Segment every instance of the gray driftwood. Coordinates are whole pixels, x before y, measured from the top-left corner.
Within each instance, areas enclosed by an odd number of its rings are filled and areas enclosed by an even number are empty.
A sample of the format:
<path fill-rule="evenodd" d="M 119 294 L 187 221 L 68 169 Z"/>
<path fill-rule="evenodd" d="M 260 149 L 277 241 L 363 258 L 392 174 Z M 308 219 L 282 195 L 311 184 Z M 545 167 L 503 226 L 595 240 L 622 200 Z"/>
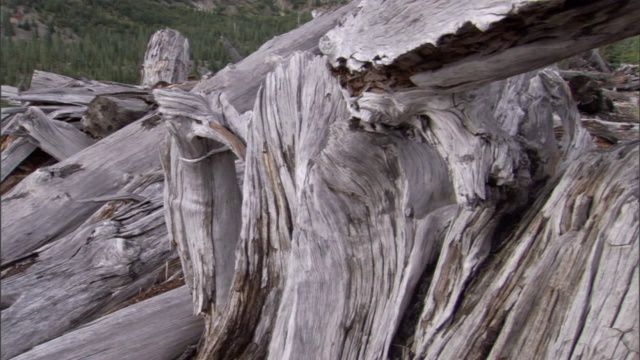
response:
<path fill-rule="evenodd" d="M 535 69 L 600 44 L 640 32 L 640 27 L 630 20 L 640 12 L 639 4 L 596 2 L 583 6 L 555 1 L 498 3 L 366 1 L 320 42 L 339 78 L 325 68 L 325 59 L 308 54 L 295 54 L 269 75 L 255 103 L 247 128 L 230 123 L 223 125 L 247 130 L 236 133 L 246 144 L 243 220 L 230 299 L 223 308 L 211 295 L 213 285 L 201 282 L 202 270 L 216 267 L 216 253 L 210 251 L 211 236 L 185 236 L 192 270 L 190 282 L 197 311 L 205 309 L 207 324 L 198 358 L 334 359 L 511 358 L 524 354 L 565 359 L 580 355 L 634 356 L 638 351 L 631 344 L 638 341 L 637 318 L 631 315 L 638 303 L 636 261 L 638 224 L 633 215 L 603 214 L 608 204 L 634 212 L 638 207 L 637 185 L 630 184 L 638 172 L 636 144 L 617 147 L 614 154 L 595 152 L 566 84 L 552 69 L 503 78 Z M 205 229 L 219 224 L 208 206 L 189 207 L 191 217 L 179 216 L 184 204 L 167 192 L 167 210 L 173 232 L 199 221 Z M 608 240 L 620 263 L 616 309 L 606 310 L 606 283 L 597 288 L 593 279 L 606 277 L 611 267 L 598 265 Z M 164 116 L 171 125 L 171 139 L 192 139 L 195 128 L 207 126 L 206 116 L 186 116 L 167 111 Z M 214 167 L 182 168 L 164 165 L 168 178 L 206 179 Z M 608 335 L 599 313 L 588 312 L 589 308 L 602 309 L 612 321 L 622 315 L 616 338 Z M 204 81 L 193 90 L 215 99 L 215 84 Z M 207 193 L 196 183 L 177 192 L 185 198 Z M 565 131 L 561 141 L 555 141 L 553 118 L 559 118 Z M 422 278 L 425 293 L 417 304 L 411 297 Z M 565 283 L 563 279 L 571 267 L 588 269 Z M 202 146 L 193 156 L 216 156 L 216 150 Z M 536 16 L 566 26 L 545 28 Z M 623 250 L 617 248 L 618 227 L 624 227 Z M 405 316 L 409 306 L 417 306 L 420 317 Z M 180 164 L 172 148 L 168 163 Z M 596 165 L 608 174 L 586 170 Z M 621 189 L 624 200 L 613 200 Z M 535 243 L 539 251 L 525 251 Z M 211 298 L 209 309 L 201 303 Z"/>
<path fill-rule="evenodd" d="M 3 329 L 15 355 L 24 351 L 15 332 L 33 331 L 34 344 L 68 332 L 18 356 L 22 358 L 161 358 L 162 354 L 180 355 L 202 330 L 165 332 L 176 316 L 192 327 L 194 319 L 176 309 L 203 314 L 205 327 L 197 355 L 199 359 L 507 359 L 520 357 L 563 359 L 638 359 L 639 250 L 639 142 L 623 143 L 604 151 L 595 149 L 565 82 L 554 70 L 538 68 L 594 46 L 640 32 L 640 3 L 596 1 L 585 4 L 557 1 L 467 2 L 362 0 L 266 43 L 258 52 L 196 85 L 190 93 L 177 89 L 154 90 L 159 109 L 57 165 L 36 172 L 4 197 L 2 232 L 2 264 L 36 253 L 41 259 L 23 273 L 7 278 L 14 287 L 2 299 Z M 163 250 L 144 230 L 161 237 L 159 211 L 138 194 L 116 193 L 131 181 L 131 174 L 156 168 L 161 158 L 164 171 L 164 215 L 169 236 L 178 250 L 192 300 L 174 297 L 178 290 L 106 316 L 82 328 L 72 329 L 92 317 L 68 314 L 78 322 L 69 326 L 54 318 L 57 311 L 80 301 L 83 285 L 90 297 L 124 283 L 123 292 L 91 302 L 85 310 L 98 317 L 98 302 L 113 309 L 159 269 L 150 265 L 136 282 L 127 278 L 129 264 L 147 264 L 137 255 Z M 108 223 L 90 221 L 104 215 L 97 202 L 124 198 L 132 201 L 120 219 L 127 233 L 149 246 L 145 251 L 115 235 Z M 83 280 L 68 288 L 71 299 L 45 308 L 38 295 L 49 289 L 34 276 L 44 270 L 49 283 L 59 282 L 62 274 Z M 55 331 L 18 323 L 18 314 L 54 325 Z M 43 227 L 28 227 L 27 214 L 40 220 Z M 93 279 L 96 260 L 107 277 Z M 33 303 L 42 315 L 23 315 Z M 316 43 L 319 37 L 327 57 L 318 56 Z M 20 291 L 36 295 L 30 301 L 13 294 Z M 554 125 L 564 128 L 561 140 L 556 140 Z M 244 169 L 241 193 L 235 175 Z M 111 154 L 109 159 L 99 159 L 97 149 Z M 142 351 L 161 341 L 171 345 Z M 80 264 L 90 264 L 86 274 L 79 273 Z M 103 242 L 81 240 L 105 235 Z M 4 324 L 11 313 L 15 327 Z M 338 15 L 348 15 L 333 28 Z M 18 284 L 32 278 L 34 285 Z"/>
<path fill-rule="evenodd" d="M 178 256 L 170 248 L 164 221 L 163 202 L 163 174 L 157 171 L 136 178 L 115 196 L 83 200 L 103 202 L 112 199 L 105 204 L 77 230 L 56 242 L 35 252 L 30 259 L 31 265 L 21 273 L 2 279 L 2 324 L 12 331 L 2 331 L 2 359 L 7 359 L 84 324 L 100 313 L 127 300 L 147 288 L 156 280 L 148 276 L 155 269 L 164 269 L 165 263 Z M 34 332 L 34 324 L 47 324 L 38 330 Z"/>
<path fill-rule="evenodd" d="M 90 138 L 72 125 L 61 121 L 52 119 L 36 107 L 30 107 L 18 121 L 19 126 L 23 128 L 30 138 L 43 150 L 59 161 L 68 158 L 86 148 L 94 144 L 95 141 Z"/>
<path fill-rule="evenodd" d="M 12 140 L 10 144 L 2 151 L 0 168 L 1 174 L 0 181 L 4 181 L 31 153 L 37 149 L 37 146 L 24 137 L 19 137 Z"/>
<path fill-rule="evenodd" d="M 142 77 L 141 84 L 143 87 L 150 88 L 162 81 L 170 84 L 186 82 L 189 70 L 189 41 L 181 34 L 175 30 L 167 28 L 159 31 L 154 34 L 149 41 L 142 67 Z"/>
<path fill-rule="evenodd" d="M 203 330 L 203 321 L 192 314 L 188 288 L 184 286 L 131 306 L 96 320 L 85 326 L 32 349 L 12 359 L 18 360 L 79 359 L 109 360 L 118 359 L 136 359 L 173 360 L 182 354 L 187 347 L 197 342 Z"/>

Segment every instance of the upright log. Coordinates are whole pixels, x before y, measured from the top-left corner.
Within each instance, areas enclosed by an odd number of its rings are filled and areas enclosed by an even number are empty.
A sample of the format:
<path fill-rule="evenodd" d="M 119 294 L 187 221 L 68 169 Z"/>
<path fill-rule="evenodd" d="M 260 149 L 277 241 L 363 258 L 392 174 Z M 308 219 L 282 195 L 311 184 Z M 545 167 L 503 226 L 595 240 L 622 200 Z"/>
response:
<path fill-rule="evenodd" d="M 187 39 L 177 31 L 172 29 L 166 28 L 155 33 L 151 38 L 149 42 L 142 67 L 142 77 L 141 84 L 143 87 L 150 88 L 162 81 L 171 84 L 186 82 L 189 70 L 189 43 Z"/>

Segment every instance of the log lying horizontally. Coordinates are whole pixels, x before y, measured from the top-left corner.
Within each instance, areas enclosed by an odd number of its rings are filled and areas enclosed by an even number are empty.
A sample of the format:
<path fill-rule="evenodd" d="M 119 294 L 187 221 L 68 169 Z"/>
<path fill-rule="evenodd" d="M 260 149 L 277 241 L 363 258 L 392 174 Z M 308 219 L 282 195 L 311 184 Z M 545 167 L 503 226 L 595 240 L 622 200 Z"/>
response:
<path fill-rule="evenodd" d="M 13 358 L 17 360 L 81 359 L 103 360 L 126 359 L 173 360 L 180 356 L 188 346 L 196 343 L 203 330 L 203 321 L 192 314 L 192 309 L 187 286 L 176 289 L 139 303 L 101 318 L 77 330 L 73 331 Z"/>

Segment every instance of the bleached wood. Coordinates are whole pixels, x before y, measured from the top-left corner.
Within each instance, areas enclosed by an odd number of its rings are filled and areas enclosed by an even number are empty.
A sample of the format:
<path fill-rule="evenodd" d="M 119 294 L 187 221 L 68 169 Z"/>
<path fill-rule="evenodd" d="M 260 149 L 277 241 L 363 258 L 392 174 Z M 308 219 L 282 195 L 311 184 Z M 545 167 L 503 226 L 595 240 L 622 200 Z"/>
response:
<path fill-rule="evenodd" d="M 37 149 L 37 146 L 24 137 L 20 137 L 15 139 L 2 151 L 0 169 L 1 172 L 0 181 L 4 181 L 31 153 Z"/>
<path fill-rule="evenodd" d="M 70 233 L 99 208 L 100 204 L 77 201 L 83 199 L 115 193 L 131 180 L 137 174 L 143 174 L 160 165 L 158 150 L 163 142 L 163 128 L 142 119 L 125 127 L 113 135 L 54 165 L 39 169 L 25 179 L 7 194 L 3 195 L 1 250 L 3 264 L 18 259 L 50 241 L 58 239 Z M 33 226 L 33 218 L 38 218 L 38 227 Z"/>
<path fill-rule="evenodd" d="M 328 12 L 289 32 L 275 37 L 263 45 L 255 52 L 236 64 L 228 66 L 221 70 L 212 78 L 199 82 L 191 91 L 206 94 L 218 91 L 224 92 L 229 102 L 241 113 L 252 110 L 255 102 L 257 91 L 264 80 L 264 76 L 285 60 L 293 51 L 308 51 L 319 54 L 318 41 L 323 35 L 340 22 L 342 18 L 356 7 L 357 1 L 352 2 L 333 11 Z"/>
<path fill-rule="evenodd" d="M 18 360 L 79 359 L 106 360 L 118 359 L 127 360 L 149 359 L 160 360 L 173 360 L 182 354 L 188 346 L 196 343 L 204 328 L 202 319 L 193 315 L 188 288 L 184 286 L 144 301 L 103 317 L 81 328 L 38 346 L 12 359 Z"/>
<path fill-rule="evenodd" d="M 18 121 L 19 126 L 25 129 L 28 134 L 42 150 L 46 152 L 59 161 L 67 158 L 94 144 L 96 142 L 87 136 L 72 125 L 61 121 L 55 120 L 46 115 L 38 107 L 30 107 Z"/>
<path fill-rule="evenodd" d="M 53 88 L 62 87 L 72 87 L 81 86 L 85 83 L 81 80 L 76 79 L 64 75 L 38 70 L 37 69 L 32 73 L 31 82 L 31 89 Z"/>
<path fill-rule="evenodd" d="M 127 197 L 104 204 L 98 211 L 73 233 L 48 246 L 35 252 L 35 263 L 21 273 L 3 279 L 1 284 L 4 307 L 2 311 L 2 359 L 13 357 L 34 346 L 50 340 L 91 320 L 106 307 L 118 305 L 114 300 L 124 301 L 143 290 L 140 286 L 150 286 L 149 280 L 146 284 L 139 281 L 154 270 L 164 267 L 165 262 L 177 256 L 170 248 L 164 223 L 162 173 L 156 171 L 136 178 L 119 192 Z M 132 196 L 140 197 L 145 201 L 129 200 Z"/>
<path fill-rule="evenodd" d="M 164 132 L 157 128 L 157 120 L 151 119 L 141 119 L 91 147 L 95 152 L 82 151 L 82 160 L 92 164 L 82 168 L 102 170 L 96 171 L 88 171 L 89 177 L 72 177 L 65 180 L 59 179 L 43 180 L 49 177 L 44 171 L 38 171 L 27 178 L 17 187 L 2 198 L 10 198 L 15 195 L 20 195 L 19 199 L 14 198 L 10 215 L 4 215 L 6 206 L 2 207 L 2 262 L 5 262 L 5 252 L 18 251 L 11 259 L 17 259 L 50 240 L 57 239 L 72 231 L 96 209 L 96 204 L 73 202 L 73 206 L 69 206 L 69 199 L 61 194 L 69 193 L 72 197 L 88 198 L 110 192 L 114 192 L 127 181 L 121 177 L 132 172 L 146 172 L 157 164 L 157 150 L 164 140 Z M 317 45 L 316 39 L 335 24 L 341 16 L 351 9 L 353 4 L 311 21 L 300 27 L 296 32 L 278 37 L 264 45 L 262 50 L 236 64 L 238 72 L 230 68 L 217 74 L 206 82 L 201 82 L 193 91 L 202 91 L 209 94 L 216 89 L 224 88 L 228 103 L 243 113 L 252 108 L 258 88 L 268 72 L 272 70 L 280 61 L 265 62 L 266 54 L 273 53 L 283 57 L 297 49 L 314 49 Z M 34 230 L 27 214 L 42 219 L 42 225 Z M 98 94 L 107 94 L 114 89 L 109 88 L 90 97 L 85 96 L 83 101 L 87 104 Z M 52 167 L 51 171 L 73 162 L 67 161 Z M 69 99 L 63 100 L 53 97 L 66 105 Z M 9 243 L 22 244 L 13 249 Z M 23 196 L 35 191 L 40 195 Z M 57 199 L 46 203 L 45 199 Z M 100 154 L 109 154 L 108 158 Z M 248 69 L 252 75 L 247 76 Z M 132 86 L 128 90 L 137 88 Z"/>
<path fill-rule="evenodd" d="M 604 151 L 588 152 L 574 162 L 540 194 L 539 200 L 523 214 L 522 219 L 506 240 L 505 244 L 465 290 L 465 295 L 454 299 L 441 297 L 435 288 L 429 298 L 457 306 L 445 312 L 447 322 L 433 322 L 432 312 L 425 310 L 416 329 L 413 358 L 449 358 L 492 359 L 515 358 L 527 353 L 531 358 L 552 359 L 572 359 L 578 357 L 593 359 L 636 358 L 638 353 L 638 224 L 637 220 L 638 196 L 638 142 Z M 466 263 L 456 242 L 445 244 L 444 253 L 451 252 Z M 443 271 L 448 268 L 444 263 L 440 266 Z"/>
<path fill-rule="evenodd" d="M 162 81 L 170 84 L 186 82 L 189 70 L 189 42 L 180 32 L 167 28 L 153 34 L 148 44 L 144 59 L 142 66 L 142 75 L 141 86 L 150 88 Z"/>
<path fill-rule="evenodd" d="M 359 7 L 360 11 L 350 17 L 340 26 L 328 33 L 321 41 L 321 50 L 328 55 L 334 67 L 344 67 L 350 71 L 363 71 L 369 64 L 375 68 L 394 65 L 420 87 L 437 92 L 445 91 L 453 92 L 471 89 L 482 84 L 546 66 L 567 57 L 607 43 L 640 33 L 640 26 L 636 20 L 640 14 L 640 4 L 633 2 L 594 1 L 583 5 L 551 0 L 534 2 L 518 0 L 496 2 L 482 1 L 469 2 L 432 0 L 427 2 L 405 1 L 363 0 Z M 523 21 L 527 29 L 527 34 L 520 33 Z M 589 26 L 589 32 L 579 32 Z"/>
<path fill-rule="evenodd" d="M 237 181 L 233 153 L 221 143 L 194 136 L 195 130 L 191 118 L 164 115 L 161 101 L 160 111 L 163 115 L 171 138 L 164 161 L 167 185 L 165 196 L 165 206 L 167 210 L 167 225 L 171 242 L 177 245 L 187 283 L 191 289 L 194 303 L 194 313 L 199 314 L 207 313 L 210 307 L 215 314 L 228 300 L 235 263 L 235 253 L 240 231 L 241 217 L 240 208 L 242 200 Z"/>

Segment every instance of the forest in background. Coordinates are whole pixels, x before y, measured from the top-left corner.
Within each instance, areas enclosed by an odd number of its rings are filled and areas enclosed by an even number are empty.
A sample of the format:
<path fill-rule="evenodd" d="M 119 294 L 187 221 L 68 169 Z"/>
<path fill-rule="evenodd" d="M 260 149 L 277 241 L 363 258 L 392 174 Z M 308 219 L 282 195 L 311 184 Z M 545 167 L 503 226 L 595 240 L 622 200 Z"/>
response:
<path fill-rule="evenodd" d="M 209 11 L 197 10 L 190 1 L 119 0 L 0 0 L 2 26 L 0 39 L 2 51 L 0 57 L 1 66 L 0 83 L 15 86 L 27 86 L 34 68 L 71 76 L 136 84 L 140 79 L 140 68 L 149 38 L 156 31 L 165 27 L 173 28 L 184 34 L 190 41 L 190 55 L 193 62 L 192 75 L 197 76 L 197 69 L 205 67 L 214 72 L 226 66 L 232 60 L 219 40 L 222 35 L 230 40 L 242 55 L 248 55 L 272 37 L 290 30 L 311 19 L 310 10 L 315 6 L 337 3 L 342 1 L 299 0 L 290 2 L 288 8 L 279 8 L 274 0 L 259 1 L 252 4 L 239 2 L 232 7 L 218 6 Z"/>
<path fill-rule="evenodd" d="M 248 55 L 272 37 L 290 30 L 311 19 L 310 10 L 319 6 L 346 2 L 338 0 L 291 0 L 287 2 L 273 0 L 253 1 L 219 1 L 208 11 L 198 10 L 190 0 L 159 1 L 147 0 L 0 0 L 1 15 L 0 58 L 0 84 L 28 87 L 31 73 L 36 69 L 58 73 L 70 76 L 135 84 L 140 82 L 140 65 L 150 37 L 155 31 L 165 27 L 171 27 L 183 33 L 190 41 L 190 54 L 193 64 L 191 75 L 198 76 L 197 69 L 204 67 L 215 72 L 231 62 L 231 58 L 219 40 L 222 35 L 230 40 L 242 55 Z M 638 63 L 640 55 L 640 37 L 636 36 L 602 48 L 601 53 L 614 67 L 622 63 Z"/>

